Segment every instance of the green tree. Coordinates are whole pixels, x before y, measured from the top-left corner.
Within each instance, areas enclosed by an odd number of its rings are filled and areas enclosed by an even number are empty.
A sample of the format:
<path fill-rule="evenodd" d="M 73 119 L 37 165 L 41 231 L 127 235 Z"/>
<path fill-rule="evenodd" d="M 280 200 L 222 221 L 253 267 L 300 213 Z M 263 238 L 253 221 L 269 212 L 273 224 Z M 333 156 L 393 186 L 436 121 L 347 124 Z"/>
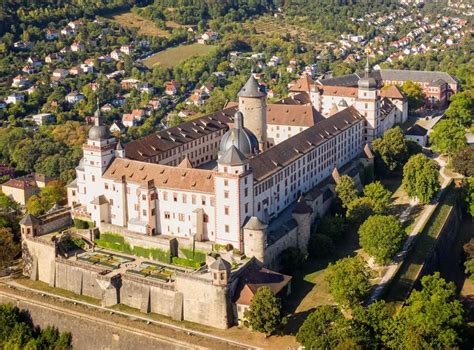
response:
<path fill-rule="evenodd" d="M 463 180 L 462 189 L 462 196 L 464 200 L 466 207 L 468 213 L 473 217 L 474 217 L 474 178 L 467 178 Z"/>
<path fill-rule="evenodd" d="M 260 287 L 255 294 L 248 309 L 244 312 L 244 316 L 253 330 L 270 335 L 276 331 L 282 324 L 286 323 L 286 319 L 283 317 L 282 312 L 281 302 L 279 298 L 273 294 L 271 290 L 267 287 Z"/>
<path fill-rule="evenodd" d="M 347 208 L 350 202 L 357 198 L 357 192 L 354 181 L 350 176 L 343 175 L 337 184 L 335 189 L 337 194 L 341 201 L 344 208 Z"/>
<path fill-rule="evenodd" d="M 456 123 L 449 119 L 445 119 L 438 122 L 435 126 L 430 134 L 430 141 L 433 149 L 438 152 L 448 154 L 449 158 L 450 157 L 461 149 L 466 145 L 466 135 L 464 127 L 457 123 Z"/>
<path fill-rule="evenodd" d="M 44 214 L 46 210 L 42 203 L 41 198 L 37 195 L 33 195 L 27 200 L 26 205 L 27 212 L 35 216 L 38 216 Z"/>
<path fill-rule="evenodd" d="M 424 276 L 421 281 L 421 290 L 416 290 L 412 292 L 405 305 L 396 319 L 396 326 L 394 330 L 394 337 L 388 345 L 393 348 L 418 349 L 444 349 L 457 347 L 461 340 L 461 334 L 464 324 L 464 312 L 461 302 L 457 300 L 456 289 L 454 283 L 444 281 L 437 271 L 434 275 Z"/>
<path fill-rule="evenodd" d="M 338 303 L 343 307 L 353 307 L 361 303 L 366 296 L 370 288 L 371 271 L 367 266 L 364 260 L 360 257 L 356 256 L 357 257 L 349 257 L 338 260 L 336 263 L 329 265 L 327 272 L 326 280 L 329 285 L 329 289 L 331 294 Z"/>
<path fill-rule="evenodd" d="M 393 257 L 400 249 L 406 238 L 406 234 L 397 218 L 391 215 L 375 215 L 370 217 L 359 227 L 359 239 L 361 247 L 369 254 L 374 257 L 375 261 L 379 264 L 386 264 L 390 262 Z"/>
<path fill-rule="evenodd" d="M 465 176 L 474 177 L 474 147 L 469 146 L 462 149 L 455 153 L 452 159 L 452 164 L 455 171 Z"/>
<path fill-rule="evenodd" d="M 9 266 L 15 257 L 20 252 L 19 244 L 15 242 L 14 238 L 14 233 L 10 227 L 0 228 L 0 268 L 3 268 Z"/>
<path fill-rule="evenodd" d="M 461 124 L 465 126 L 469 126 L 473 123 L 474 119 L 474 89 L 470 89 L 456 94 L 452 96 L 449 107 L 445 112 L 447 117 L 451 119 L 456 120 Z"/>
<path fill-rule="evenodd" d="M 351 326 L 354 332 L 354 336 L 358 339 L 360 343 L 365 345 L 364 349 L 380 349 L 385 348 L 384 343 L 386 336 L 392 332 L 393 320 L 384 301 L 375 301 L 366 308 L 362 306 L 358 306 L 353 309 Z"/>
<path fill-rule="evenodd" d="M 423 154 L 419 154 L 411 157 L 405 165 L 403 169 L 403 177 L 402 184 L 408 195 L 412 198 L 417 198 L 422 203 L 429 203 L 431 200 L 440 189 L 439 170 L 438 164 L 433 160 L 429 159 Z"/>
<path fill-rule="evenodd" d="M 381 159 L 389 171 L 393 171 L 398 167 L 403 165 L 406 160 L 407 156 L 408 150 L 407 142 L 404 136 L 403 132 L 399 126 L 386 130 L 382 137 L 377 139 L 373 141 L 373 149 L 377 157 Z"/>
<path fill-rule="evenodd" d="M 306 319 L 298 331 L 296 337 L 297 341 L 307 349 L 335 349 L 339 344 L 344 342 L 350 336 L 350 324 L 348 320 L 346 320 L 340 310 L 336 307 L 328 305 L 324 305 L 316 308 Z"/>
<path fill-rule="evenodd" d="M 408 80 L 403 84 L 401 88 L 408 100 L 408 104 L 410 112 L 411 111 L 415 111 L 422 107 L 424 103 L 424 96 L 421 87 L 417 84 L 412 81 Z"/>
<path fill-rule="evenodd" d="M 281 253 L 281 260 L 282 270 L 286 273 L 293 274 L 296 270 L 301 269 L 303 264 L 304 264 L 305 258 L 304 254 L 298 248 L 294 247 L 290 247 L 286 249 Z"/>
<path fill-rule="evenodd" d="M 354 200 L 348 205 L 346 213 L 346 217 L 348 221 L 358 227 L 370 216 L 374 214 L 375 210 L 375 201 L 370 198 L 366 197 L 359 197 Z"/>
<path fill-rule="evenodd" d="M 335 246 L 333 241 L 330 237 L 326 236 L 328 235 L 315 233 L 311 235 L 308 246 L 308 253 L 312 256 L 318 258 L 322 257 L 326 257 L 330 255 L 335 252 Z"/>
<path fill-rule="evenodd" d="M 375 181 L 365 186 L 363 192 L 364 192 L 364 196 L 373 200 L 375 205 L 374 209 L 376 213 L 380 214 L 384 212 L 389 205 L 392 194 L 389 190 L 384 187 L 380 181 Z"/>
<path fill-rule="evenodd" d="M 334 216 L 325 216 L 320 219 L 317 225 L 316 230 L 317 233 L 325 235 L 330 238 L 334 241 L 337 241 L 343 237 L 345 230 L 345 223 L 344 218 L 340 215 L 336 215 Z"/>

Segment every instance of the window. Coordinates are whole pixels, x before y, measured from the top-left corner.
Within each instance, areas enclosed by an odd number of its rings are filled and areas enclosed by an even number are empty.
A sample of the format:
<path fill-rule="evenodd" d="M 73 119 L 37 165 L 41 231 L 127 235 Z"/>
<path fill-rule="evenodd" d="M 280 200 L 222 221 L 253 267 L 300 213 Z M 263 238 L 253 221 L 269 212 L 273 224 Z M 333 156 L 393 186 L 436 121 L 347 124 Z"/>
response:
<path fill-rule="evenodd" d="M 224 208 L 224 213 L 225 215 L 229 215 L 229 207 L 227 206 L 225 207 Z"/>
<path fill-rule="evenodd" d="M 146 209 L 143 209 L 142 211 L 142 215 L 145 216 L 147 216 L 147 212 Z"/>
<path fill-rule="evenodd" d="M 113 199 L 110 199 L 109 202 L 112 207 L 114 204 Z"/>
<path fill-rule="evenodd" d="M 95 182 L 95 177 L 96 176 L 92 175 L 92 182 Z"/>
<path fill-rule="evenodd" d="M 176 202 L 178 201 L 178 197 L 177 193 L 173 193 L 173 201 Z"/>
<path fill-rule="evenodd" d="M 224 186 L 228 186 L 228 180 L 224 180 Z"/>
<path fill-rule="evenodd" d="M 105 183 L 104 186 L 107 191 L 109 187 L 108 184 L 108 183 Z"/>
<path fill-rule="evenodd" d="M 246 215 L 248 212 L 248 203 L 245 204 L 245 208 L 244 211 Z"/>
<path fill-rule="evenodd" d="M 166 219 L 170 219 L 170 213 L 166 211 L 164 214 L 164 218 Z"/>
<path fill-rule="evenodd" d="M 206 198 L 205 197 L 201 197 L 201 201 L 202 205 L 206 205 Z"/>
<path fill-rule="evenodd" d="M 224 191 L 224 198 L 229 198 L 229 192 L 228 191 Z"/>
<path fill-rule="evenodd" d="M 225 232 L 228 233 L 229 233 L 229 225 L 225 225 Z"/>
<path fill-rule="evenodd" d="M 244 191 L 244 196 L 247 197 L 248 195 L 248 188 L 245 188 Z"/>
<path fill-rule="evenodd" d="M 167 192 L 163 192 L 163 200 L 166 201 L 168 200 L 168 193 Z"/>
<path fill-rule="evenodd" d="M 146 200 L 146 195 L 144 194 L 142 194 L 142 200 Z"/>
<path fill-rule="evenodd" d="M 151 211 L 151 215 L 154 216 L 156 215 L 156 210 L 154 207 Z"/>
<path fill-rule="evenodd" d="M 178 215 L 178 220 L 182 222 L 186 221 L 185 220 L 185 215 L 181 213 L 179 214 Z"/>
<path fill-rule="evenodd" d="M 192 195 L 192 204 L 196 204 L 196 196 L 194 195 Z"/>
<path fill-rule="evenodd" d="M 183 194 L 182 197 L 182 202 L 185 203 L 187 202 L 187 198 L 186 194 Z"/>
<path fill-rule="evenodd" d="M 204 223 L 208 223 L 209 219 L 208 220 L 208 216 L 209 215 L 205 214 L 203 216 L 203 221 Z"/>

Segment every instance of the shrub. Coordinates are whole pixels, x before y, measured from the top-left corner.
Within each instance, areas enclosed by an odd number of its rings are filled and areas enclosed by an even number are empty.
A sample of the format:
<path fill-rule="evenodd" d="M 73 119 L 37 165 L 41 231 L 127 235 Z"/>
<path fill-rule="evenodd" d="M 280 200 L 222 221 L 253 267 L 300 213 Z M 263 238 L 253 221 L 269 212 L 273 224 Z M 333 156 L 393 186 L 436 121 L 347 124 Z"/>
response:
<path fill-rule="evenodd" d="M 191 260 L 177 257 L 173 257 L 172 259 L 172 263 L 180 266 L 187 267 L 195 269 L 201 268 L 200 267 L 204 264 Z"/>
<path fill-rule="evenodd" d="M 184 248 L 180 248 L 181 252 L 185 255 L 187 259 L 193 260 L 197 262 L 205 262 L 206 260 L 206 253 L 201 251 L 195 250 L 194 253 L 194 255 L 192 249 Z"/>
<path fill-rule="evenodd" d="M 74 227 L 78 229 L 88 229 L 92 227 L 94 225 L 90 222 L 79 219 L 74 219 Z"/>

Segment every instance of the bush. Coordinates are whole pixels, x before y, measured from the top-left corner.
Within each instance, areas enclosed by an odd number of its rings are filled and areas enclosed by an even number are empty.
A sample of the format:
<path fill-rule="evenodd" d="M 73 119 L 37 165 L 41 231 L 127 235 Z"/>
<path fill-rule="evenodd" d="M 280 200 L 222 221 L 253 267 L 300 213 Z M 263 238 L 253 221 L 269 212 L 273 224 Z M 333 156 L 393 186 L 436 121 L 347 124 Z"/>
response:
<path fill-rule="evenodd" d="M 329 237 L 323 234 L 313 234 L 310 238 L 308 250 L 309 254 L 314 257 L 318 258 L 322 257 L 326 257 L 335 252 L 335 246 L 333 240 Z"/>
<path fill-rule="evenodd" d="M 194 255 L 192 249 L 184 248 L 180 248 L 181 252 L 185 255 L 187 259 L 196 261 L 197 262 L 205 262 L 206 260 L 206 255 L 208 255 L 204 252 L 196 250 L 194 251 Z"/>
<path fill-rule="evenodd" d="M 187 267 L 195 269 L 201 268 L 200 267 L 204 264 L 191 260 L 177 257 L 173 257 L 172 259 L 172 263 L 180 266 Z"/>
<path fill-rule="evenodd" d="M 335 242 L 342 238 L 344 234 L 345 230 L 345 221 L 343 217 L 339 215 L 334 216 L 329 216 L 321 218 L 316 228 L 316 233 L 325 235 L 330 238 Z"/>
<path fill-rule="evenodd" d="M 74 227 L 78 229 L 88 229 L 93 227 L 93 224 L 90 222 L 79 219 L 74 219 Z"/>

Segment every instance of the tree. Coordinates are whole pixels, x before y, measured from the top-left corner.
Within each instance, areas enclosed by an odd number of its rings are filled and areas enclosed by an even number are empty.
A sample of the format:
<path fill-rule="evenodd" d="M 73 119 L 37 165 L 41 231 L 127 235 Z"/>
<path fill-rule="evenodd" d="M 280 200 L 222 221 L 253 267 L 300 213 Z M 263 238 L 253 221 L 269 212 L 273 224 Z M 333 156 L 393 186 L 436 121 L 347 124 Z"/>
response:
<path fill-rule="evenodd" d="M 456 94 L 452 96 L 449 107 L 445 113 L 448 118 L 458 121 L 461 125 L 468 126 L 473 122 L 474 114 L 474 89 L 470 89 Z"/>
<path fill-rule="evenodd" d="M 344 175 L 342 176 L 341 176 L 339 181 L 337 184 L 335 189 L 337 194 L 341 201 L 344 208 L 348 208 L 347 207 L 351 201 L 352 202 L 356 197 L 357 199 L 357 192 L 354 181 L 350 176 Z"/>
<path fill-rule="evenodd" d="M 381 214 L 384 212 L 389 205 L 392 194 L 389 190 L 384 187 L 380 181 L 375 181 L 365 186 L 363 192 L 364 192 L 364 196 L 373 200 L 375 205 L 374 209 L 376 213 Z"/>
<path fill-rule="evenodd" d="M 336 307 L 328 305 L 324 305 L 316 308 L 306 319 L 298 331 L 296 337 L 297 341 L 307 349 L 333 349 L 339 344 L 348 338 L 350 330 L 349 321 L 345 319 L 340 310 Z"/>
<path fill-rule="evenodd" d="M 407 142 L 404 136 L 403 132 L 399 126 L 386 130 L 382 138 L 379 138 L 373 141 L 373 149 L 377 157 L 381 158 L 381 159 L 389 171 L 393 171 L 398 167 L 403 165 L 406 160 L 408 149 Z"/>
<path fill-rule="evenodd" d="M 405 305 L 396 319 L 396 325 L 393 338 L 388 345 L 393 348 L 399 348 L 442 349 L 453 348 L 459 345 L 461 339 L 460 335 L 464 325 L 463 308 L 461 302 L 457 300 L 456 289 L 454 283 L 444 281 L 437 272 L 433 275 L 424 276 L 421 281 L 422 287 L 420 291 L 416 290 L 412 292 Z M 419 346 L 413 346 L 414 343 Z"/>
<path fill-rule="evenodd" d="M 10 227 L 0 228 L 0 268 L 3 268 L 9 266 L 15 257 L 19 252 L 19 244 L 14 241 L 14 233 Z"/>
<path fill-rule="evenodd" d="M 362 306 L 358 306 L 352 310 L 352 321 L 351 326 L 354 332 L 355 338 L 359 340 L 360 343 L 364 344 L 366 349 L 380 349 L 384 348 L 384 341 L 387 335 L 389 335 L 392 331 L 393 319 L 390 314 L 384 301 L 375 301 L 366 308 Z"/>
<path fill-rule="evenodd" d="M 449 158 L 450 157 L 461 149 L 466 145 L 465 131 L 464 127 L 450 119 L 446 119 L 438 122 L 435 126 L 430 134 L 430 141 L 433 149 L 438 152 L 448 154 Z"/>
<path fill-rule="evenodd" d="M 474 217 L 474 178 L 467 178 L 463 180 L 462 189 L 462 196 L 464 200 L 466 207 L 468 213 L 473 217 Z"/>
<path fill-rule="evenodd" d="M 452 159 L 452 164 L 455 171 L 465 176 L 474 177 L 474 147 L 469 146 L 462 149 L 455 153 Z"/>
<path fill-rule="evenodd" d="M 301 268 L 305 260 L 305 256 L 298 248 L 294 247 L 290 247 L 286 249 L 281 253 L 281 260 L 282 270 L 286 273 L 292 274 L 297 270 Z"/>
<path fill-rule="evenodd" d="M 316 230 L 317 233 L 322 234 L 330 238 L 334 241 L 338 241 L 344 235 L 345 229 L 345 223 L 344 218 L 340 215 L 336 215 L 334 216 L 325 216 L 320 219 L 317 225 Z"/>
<path fill-rule="evenodd" d="M 415 111 L 422 107 L 424 103 L 424 96 L 421 87 L 417 84 L 412 81 L 408 80 L 403 84 L 401 88 L 408 100 L 408 104 L 410 112 L 411 111 Z"/>
<path fill-rule="evenodd" d="M 362 248 L 369 254 L 374 257 L 375 261 L 379 264 L 386 264 L 390 262 L 393 257 L 400 249 L 406 238 L 406 234 L 403 229 L 400 223 L 394 215 L 375 215 L 370 217 L 359 227 L 359 241 Z"/>
<path fill-rule="evenodd" d="M 316 233 L 311 235 L 308 246 L 308 253 L 312 256 L 317 258 L 322 257 L 326 257 L 332 254 L 335 250 L 335 246 L 333 240 L 325 234 L 320 234 Z"/>
<path fill-rule="evenodd" d="M 403 177 L 402 184 L 408 195 L 412 198 L 417 198 L 422 203 L 429 203 L 431 200 L 440 189 L 439 172 L 439 165 L 433 160 L 429 159 L 423 154 L 419 154 L 411 157 L 405 165 L 403 169 Z"/>
<path fill-rule="evenodd" d="M 371 271 L 367 266 L 364 260 L 360 257 L 356 256 L 357 257 L 349 257 L 338 260 L 336 263 L 329 265 L 327 272 L 326 280 L 329 285 L 329 289 L 331 294 L 338 303 L 343 307 L 352 307 L 360 303 L 366 296 L 370 288 Z"/>
<path fill-rule="evenodd" d="M 255 294 L 248 309 L 244 313 L 245 320 L 248 320 L 250 326 L 253 330 L 270 335 L 276 331 L 278 327 L 287 322 L 286 320 L 282 315 L 282 308 L 280 299 L 274 295 L 268 287 L 260 287 Z"/>
<path fill-rule="evenodd" d="M 27 200 L 26 205 L 27 212 L 35 216 L 38 216 L 44 214 L 46 210 L 44 207 L 40 197 L 37 195 L 33 195 Z"/>
<path fill-rule="evenodd" d="M 348 206 L 346 213 L 346 217 L 348 221 L 358 227 L 370 216 L 374 214 L 375 210 L 375 201 L 370 198 L 366 197 L 359 197 L 352 201 Z"/>

